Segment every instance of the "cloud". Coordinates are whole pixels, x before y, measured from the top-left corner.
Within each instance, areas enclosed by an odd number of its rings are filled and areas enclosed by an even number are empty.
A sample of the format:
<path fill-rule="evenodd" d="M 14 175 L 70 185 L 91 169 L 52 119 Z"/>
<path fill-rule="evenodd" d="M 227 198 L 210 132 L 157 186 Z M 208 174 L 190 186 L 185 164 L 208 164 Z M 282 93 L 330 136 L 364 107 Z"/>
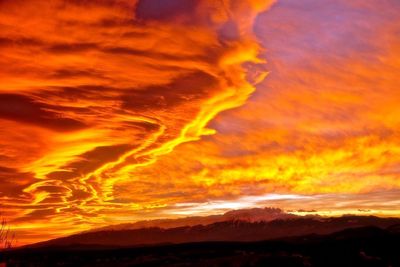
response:
<path fill-rule="evenodd" d="M 120 196 L 114 193 L 115 183 L 131 181 L 129 188 L 137 188 L 149 182 L 147 177 L 137 177 L 131 172 L 144 166 L 149 166 L 181 144 L 199 139 L 212 131 L 207 129 L 207 125 L 219 112 L 243 105 L 255 87 L 246 77 L 245 63 L 261 64 L 258 54 L 261 49 L 252 31 L 255 16 L 270 5 L 270 1 L 160 1 L 127 1 L 117 0 L 75 1 L 53 0 L 48 2 L 26 1 L 0 1 L 0 47 L 2 55 L 0 64 L 7 67 L 0 70 L 2 85 L 0 92 L 0 122 L 2 126 L 0 165 L 10 166 L 15 175 L 28 175 L 27 181 L 5 194 L 2 200 L 16 226 L 22 228 L 31 221 L 33 228 L 58 231 L 57 225 L 66 224 L 75 229 L 92 226 L 134 210 L 150 210 L 158 205 L 150 203 L 119 203 Z M 8 180 L 1 179 L 2 188 L 13 186 Z M 162 191 L 153 193 L 160 197 L 174 194 Z"/>
<path fill-rule="evenodd" d="M 47 128 L 60 131 L 67 131 L 78 130 L 86 127 L 86 125 L 80 121 L 69 118 L 62 117 L 62 113 L 51 110 L 57 109 L 56 107 L 37 102 L 30 98 L 22 95 L 12 94 L 0 94 L 0 118 L 34 124 Z"/>
<path fill-rule="evenodd" d="M 255 31 L 265 50 L 269 74 L 265 81 L 257 85 L 257 89 L 247 102 L 239 108 L 221 113 L 212 120 L 209 127 L 217 130 L 217 134 L 203 138 L 197 142 L 182 144 L 171 153 L 161 158 L 152 165 L 133 170 L 132 175 L 137 186 L 136 190 L 130 190 L 126 182 L 116 183 L 115 190 L 120 199 L 151 203 L 158 205 L 173 203 L 188 203 L 187 196 L 192 200 L 193 208 L 186 213 L 201 211 L 203 202 L 207 213 L 216 207 L 241 207 L 256 204 L 243 196 L 262 196 L 269 193 L 306 196 L 310 198 L 298 199 L 260 201 L 257 205 L 273 205 L 294 210 L 304 209 L 335 215 L 351 212 L 357 213 L 358 208 L 368 206 L 372 214 L 398 215 L 398 203 L 393 201 L 393 192 L 397 192 L 399 185 L 398 150 L 399 108 L 395 103 L 400 99 L 397 89 L 399 85 L 398 36 L 399 25 L 394 16 L 399 7 L 396 1 L 387 1 L 378 7 L 371 1 L 356 2 L 336 1 L 309 1 L 299 2 L 287 0 L 278 2 L 266 12 L 258 16 Z M 380 200 L 369 202 L 371 196 Z M 133 192 L 141 192 L 139 197 Z"/>
<path fill-rule="evenodd" d="M 0 121 L 0 193 L 3 210 L 29 240 L 37 237 L 26 233 L 28 228 L 41 233 L 44 240 L 50 230 L 59 235 L 116 222 L 177 216 L 195 213 L 209 214 L 216 210 L 260 206 L 274 206 L 295 211 L 333 215 L 370 209 L 370 214 L 398 215 L 399 204 L 395 197 L 399 188 L 399 126 L 399 25 L 396 18 L 400 7 L 395 0 L 384 1 L 378 5 L 373 1 L 307 1 L 282 0 L 276 2 L 251 0 L 211 1 L 106 0 L 86 1 L 25 1 L 0 1 L 0 44 L 1 56 Z"/>
<path fill-rule="evenodd" d="M 0 199 L 6 197 L 10 198 L 15 197 L 22 197 L 23 193 L 23 189 L 28 186 L 34 182 L 34 177 L 32 173 L 23 173 L 18 171 L 17 169 L 0 166 L 0 174 L 2 186 L 2 190 L 0 193 Z"/>
<path fill-rule="evenodd" d="M 192 1 L 178 0 L 167 1 L 157 0 L 139 0 L 137 6 L 136 11 L 136 15 L 138 19 L 148 20 L 165 21 L 169 22 L 179 17 L 183 17 L 188 20 L 192 20 L 196 18 L 193 17 L 197 7 L 201 1 L 196 0 Z"/>

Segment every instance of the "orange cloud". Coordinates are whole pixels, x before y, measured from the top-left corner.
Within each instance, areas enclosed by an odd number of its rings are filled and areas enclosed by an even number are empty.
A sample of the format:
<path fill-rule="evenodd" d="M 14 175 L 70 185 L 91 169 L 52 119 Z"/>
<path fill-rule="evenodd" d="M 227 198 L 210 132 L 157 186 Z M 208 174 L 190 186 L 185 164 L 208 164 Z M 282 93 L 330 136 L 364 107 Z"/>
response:
<path fill-rule="evenodd" d="M 136 188 L 132 171 L 155 162 L 160 156 L 168 154 L 177 146 L 212 133 L 206 126 L 219 112 L 242 105 L 254 90 L 254 86 L 247 80 L 245 63 L 256 65 L 264 62 L 259 57 L 260 47 L 251 29 L 257 14 L 269 7 L 271 1 L 179 1 L 140 0 L 136 1 L 75 1 L 54 0 L 46 2 L 26 1 L 1 1 L 0 32 L 1 66 L 8 66 L 0 70 L 0 119 L 2 124 L 0 146 L 1 185 L 0 198 L 4 212 L 18 229 L 24 232 L 27 224 L 34 231 L 53 229 L 55 233 L 67 233 L 109 221 L 115 214 L 128 215 L 131 211 L 159 207 L 153 203 L 120 203 L 114 189 L 116 182 L 131 182 L 130 188 Z M 60 228 L 60 224 L 69 225 L 68 230 Z M 263 76 L 261 67 L 258 76 Z"/>
<path fill-rule="evenodd" d="M 387 1 L 376 10 L 372 8 L 375 4 L 349 3 L 342 1 L 329 1 L 321 5 L 314 1 L 297 2 L 289 1 L 279 1 L 269 10 L 257 18 L 255 31 L 267 51 L 269 77 L 259 85 L 253 96 L 242 107 L 219 114 L 208 126 L 218 131 L 216 135 L 204 137 L 197 142 L 183 144 L 153 164 L 133 171 L 131 175 L 137 186 L 133 188 L 129 187 L 129 182 L 123 181 L 114 187 L 121 201 L 128 203 L 135 202 L 159 205 L 165 216 L 171 212 L 178 214 L 209 213 L 235 208 L 254 206 L 277 206 L 295 211 L 300 209 L 314 210 L 325 215 L 336 215 L 366 210 L 371 214 L 399 216 L 400 204 L 395 198 L 399 193 L 400 182 L 399 133 L 399 79 L 400 67 L 398 59 L 400 39 L 396 33 L 400 27 L 394 11 L 400 8 L 395 1 Z M 268 199 L 271 193 L 297 197 L 283 200 Z"/>
<path fill-rule="evenodd" d="M 158 218 L 172 218 L 194 214 L 212 214 L 236 208 L 275 206 L 297 213 L 317 213 L 327 215 L 355 213 L 399 216 L 400 166 L 400 90 L 400 47 L 398 13 L 400 7 L 396 0 L 387 0 L 378 5 L 373 1 L 325 1 L 323 5 L 316 0 L 280 0 L 272 6 L 272 1 L 251 0 L 207 1 L 168 0 L 24 1 L 0 1 L 0 77 L 0 202 L 2 211 L 17 231 L 21 243 L 32 242 L 112 223 Z"/>

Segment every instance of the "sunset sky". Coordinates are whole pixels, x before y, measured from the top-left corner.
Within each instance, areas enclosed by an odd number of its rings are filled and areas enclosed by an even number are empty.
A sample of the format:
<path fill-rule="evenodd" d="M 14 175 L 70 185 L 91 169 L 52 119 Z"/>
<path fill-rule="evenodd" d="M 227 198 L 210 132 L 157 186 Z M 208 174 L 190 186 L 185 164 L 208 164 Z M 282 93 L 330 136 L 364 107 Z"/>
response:
<path fill-rule="evenodd" d="M 277 207 L 298 214 L 340 215 L 350 213 L 400 217 L 400 0 L 51 0 L 0 0 L 0 211 L 16 231 L 20 244 L 43 240 L 106 225 L 144 220 L 215 214 L 229 210 L 257 207 Z"/>

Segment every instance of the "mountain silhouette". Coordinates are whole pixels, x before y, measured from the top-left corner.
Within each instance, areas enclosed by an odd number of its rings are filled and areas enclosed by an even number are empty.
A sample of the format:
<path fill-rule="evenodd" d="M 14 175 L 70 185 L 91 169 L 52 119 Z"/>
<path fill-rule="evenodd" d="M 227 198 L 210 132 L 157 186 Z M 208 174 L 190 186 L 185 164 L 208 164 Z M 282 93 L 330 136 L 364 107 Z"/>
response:
<path fill-rule="evenodd" d="M 204 225 L 186 226 L 170 228 L 150 227 L 137 229 L 121 230 L 107 230 L 83 233 L 39 243 L 29 246 L 33 247 L 69 246 L 74 245 L 97 245 L 123 247 L 144 245 L 167 244 L 175 244 L 197 242 L 220 241 L 257 241 L 309 235 L 313 234 L 320 235 L 325 235 L 351 228 L 372 227 L 384 229 L 392 227 L 393 231 L 399 228 L 395 226 L 400 224 L 400 218 L 382 218 L 371 216 L 341 216 L 343 217 L 321 218 L 298 217 L 285 219 L 278 219 L 270 221 L 257 221 L 231 220 Z"/>
<path fill-rule="evenodd" d="M 227 212 L 223 214 L 204 216 L 194 216 L 172 219 L 166 219 L 144 220 L 133 223 L 127 223 L 107 226 L 87 231 L 85 232 L 95 232 L 113 230 L 129 230 L 145 228 L 156 227 L 167 229 L 171 228 L 187 226 L 204 225 L 208 225 L 214 223 L 234 220 L 238 220 L 251 222 L 264 221 L 270 221 L 278 219 L 284 219 L 295 218 L 299 216 L 284 212 L 284 211 L 278 208 L 266 207 L 264 208 L 257 208 L 233 210 Z M 313 215 L 309 215 L 309 217 L 316 217 Z"/>

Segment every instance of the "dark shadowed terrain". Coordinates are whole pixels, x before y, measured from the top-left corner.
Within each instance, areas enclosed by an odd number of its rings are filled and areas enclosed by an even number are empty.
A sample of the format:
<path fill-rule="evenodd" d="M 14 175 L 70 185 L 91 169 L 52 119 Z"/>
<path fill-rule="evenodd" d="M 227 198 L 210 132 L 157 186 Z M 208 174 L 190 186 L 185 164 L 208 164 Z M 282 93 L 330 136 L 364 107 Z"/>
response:
<path fill-rule="evenodd" d="M 277 266 L 336 266 L 376 266 L 395 267 L 400 266 L 400 225 L 397 219 L 386 219 L 371 217 L 344 216 L 340 218 L 320 219 L 303 219 L 277 220 L 269 222 L 251 222 L 235 221 L 221 222 L 205 226 L 183 227 L 168 229 L 153 228 L 122 231 L 111 231 L 80 234 L 2 253 L 0 262 L 5 260 L 8 266 L 92 266 L 100 267 L 107 266 Z M 350 228 L 335 230 L 344 226 L 346 221 Z M 281 235 L 287 230 L 287 237 L 274 238 Z M 145 244 L 144 240 L 151 240 L 159 244 L 153 244 L 149 241 Z M 116 244 L 117 238 L 121 238 L 121 244 Z M 327 234 L 329 228 L 334 232 Z M 315 233 L 301 234 L 310 231 Z M 257 241 L 263 238 L 270 240 Z M 296 235 L 294 228 L 300 234 Z M 126 240 L 131 239 L 131 244 Z"/>
<path fill-rule="evenodd" d="M 99 231 L 82 233 L 35 244 L 32 247 L 70 246 L 76 244 L 85 245 L 122 246 L 128 247 L 142 245 L 170 244 L 217 241 L 243 241 L 247 242 L 268 240 L 281 238 L 314 234 L 324 235 L 329 234 L 349 228 L 366 227 L 373 226 L 385 229 L 393 225 L 400 225 L 400 218 L 381 218 L 373 216 L 347 216 L 327 218 L 315 217 L 299 217 L 301 216 L 288 219 L 278 219 L 270 221 L 255 221 L 231 220 L 202 225 L 186 226 L 169 228 L 153 227 L 149 227 L 137 229 L 119 230 L 103 230 Z"/>
<path fill-rule="evenodd" d="M 293 266 L 320 266 L 329 267 L 348 266 L 395 267 L 400 266 L 400 238 L 399 229 L 382 229 L 375 227 L 365 227 L 349 229 L 325 236 L 314 235 L 276 240 L 253 242 L 206 242 L 137 247 L 129 248 L 103 247 L 76 245 L 64 247 L 29 248 L 8 252 L 2 256 L 8 261 L 8 266 L 94 266 L 98 267 L 109 266 L 274 266 L 278 267 Z"/>

